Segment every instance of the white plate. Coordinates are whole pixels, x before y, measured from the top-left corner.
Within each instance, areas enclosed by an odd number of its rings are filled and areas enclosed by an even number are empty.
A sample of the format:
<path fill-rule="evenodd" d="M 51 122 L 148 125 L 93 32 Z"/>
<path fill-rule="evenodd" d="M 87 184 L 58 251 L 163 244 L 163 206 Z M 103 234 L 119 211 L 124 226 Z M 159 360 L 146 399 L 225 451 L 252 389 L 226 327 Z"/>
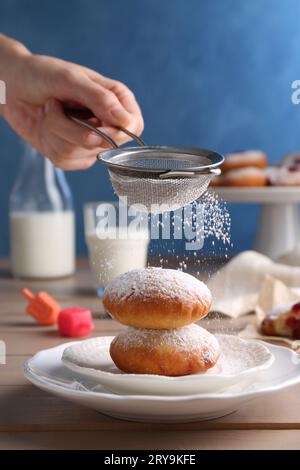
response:
<path fill-rule="evenodd" d="M 299 355 L 284 347 L 269 345 L 269 348 L 276 360 L 271 367 L 259 375 L 259 380 L 245 386 L 235 386 L 234 390 L 224 392 L 205 394 L 199 394 L 191 396 L 170 396 L 120 395 L 107 392 L 103 387 L 98 385 L 93 381 L 78 375 L 62 365 L 61 358 L 64 349 L 72 343 L 68 343 L 38 353 L 26 362 L 24 366 L 24 373 L 28 380 L 40 388 L 58 396 L 114 417 L 133 421 L 148 422 L 187 422 L 211 419 L 226 415 L 240 408 L 242 404 L 259 397 L 265 396 L 293 385 L 300 383 L 300 368 Z"/>
<path fill-rule="evenodd" d="M 222 352 L 217 364 L 207 372 L 177 377 L 170 377 L 157 375 L 135 374 L 126 374 L 119 370 L 112 361 L 109 352 L 109 347 L 113 337 L 101 337 L 85 340 L 72 345 L 65 349 L 62 356 L 62 361 L 65 366 L 79 374 L 95 380 L 109 390 L 118 393 L 127 393 L 152 395 L 184 395 L 211 392 L 227 388 L 239 382 L 247 380 L 253 380 L 253 375 L 259 373 L 272 365 L 274 357 L 264 345 L 255 341 L 244 340 L 236 336 L 230 335 L 216 335 Z"/>

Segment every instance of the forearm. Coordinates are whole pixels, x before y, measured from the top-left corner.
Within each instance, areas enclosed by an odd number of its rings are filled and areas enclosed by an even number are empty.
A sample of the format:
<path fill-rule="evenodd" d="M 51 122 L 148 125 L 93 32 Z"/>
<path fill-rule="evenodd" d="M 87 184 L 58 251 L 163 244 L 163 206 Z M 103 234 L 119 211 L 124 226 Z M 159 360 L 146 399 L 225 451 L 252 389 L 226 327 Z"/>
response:
<path fill-rule="evenodd" d="M 6 36 L 0 33 L 0 80 L 4 82 L 6 87 L 7 93 L 9 93 L 10 82 L 18 77 L 16 71 L 17 66 L 20 59 L 31 54 L 29 50 L 21 43 Z M 0 116 L 4 114 L 5 109 L 5 105 L 0 105 Z"/>

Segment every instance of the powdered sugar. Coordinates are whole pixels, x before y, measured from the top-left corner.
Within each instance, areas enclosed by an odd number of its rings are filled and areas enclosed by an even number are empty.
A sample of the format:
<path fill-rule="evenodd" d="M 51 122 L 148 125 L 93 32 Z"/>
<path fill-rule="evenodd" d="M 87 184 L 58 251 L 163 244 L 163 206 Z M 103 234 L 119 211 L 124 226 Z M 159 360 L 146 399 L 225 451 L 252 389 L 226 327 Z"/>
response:
<path fill-rule="evenodd" d="M 151 351 L 152 350 L 159 347 L 170 347 L 175 350 L 194 354 L 198 352 L 209 360 L 219 355 L 220 351 L 219 345 L 217 339 L 210 332 L 195 324 L 191 324 L 182 328 L 174 329 L 155 330 L 151 329 L 141 329 L 129 328 L 117 336 L 116 339 L 119 348 L 123 349 L 125 353 L 129 348 L 136 347 L 146 348 Z"/>
<path fill-rule="evenodd" d="M 221 200 L 219 196 L 216 192 L 212 191 L 208 191 L 203 198 L 203 199 L 196 203 L 204 205 L 204 226 L 203 233 L 205 239 L 212 237 L 226 245 L 230 244 L 231 238 L 230 232 L 231 230 L 231 218 L 225 202 Z"/>
<path fill-rule="evenodd" d="M 197 299 L 202 302 L 211 303 L 211 293 L 205 284 L 191 275 L 181 271 L 170 269 L 165 269 L 153 267 L 142 269 L 136 269 L 123 274 L 114 279 L 106 289 L 105 294 L 117 301 L 122 301 L 129 297 L 149 299 L 155 297 L 160 297 L 166 299 L 179 299 L 188 302 Z"/>
<path fill-rule="evenodd" d="M 213 374 L 224 373 L 225 370 L 227 374 L 235 374 L 243 372 L 252 367 L 256 366 L 258 367 L 266 363 L 266 361 L 272 358 L 268 350 L 264 346 L 254 342 L 248 342 L 248 344 L 237 336 L 227 335 L 219 335 L 220 341 L 221 353 L 217 363 L 214 367 L 210 369 L 207 373 Z"/>

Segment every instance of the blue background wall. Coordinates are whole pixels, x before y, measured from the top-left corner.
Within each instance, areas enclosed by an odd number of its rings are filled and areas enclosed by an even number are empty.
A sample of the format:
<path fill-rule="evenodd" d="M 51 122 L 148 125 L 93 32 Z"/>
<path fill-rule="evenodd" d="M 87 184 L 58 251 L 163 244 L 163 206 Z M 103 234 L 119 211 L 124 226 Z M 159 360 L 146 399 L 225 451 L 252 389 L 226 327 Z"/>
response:
<path fill-rule="evenodd" d="M 144 138 L 147 143 L 203 146 L 225 152 L 235 149 L 256 147 L 265 150 L 272 161 L 278 160 L 284 152 L 300 149 L 300 107 L 291 104 L 291 81 L 300 78 L 300 2 L 296 0 L 156 0 L 53 0 L 49 1 L 27 0 L 0 0 L 0 31 L 22 41 L 34 52 L 52 55 L 83 64 L 125 82 L 134 90 L 143 109 L 146 124 Z M 0 122 L 0 255 L 8 254 L 8 227 L 7 222 L 8 196 L 16 174 L 20 152 L 18 139 L 5 123 Z M 112 199 L 113 195 L 106 173 L 98 164 L 88 171 L 69 173 L 68 178 L 74 194 L 78 219 L 78 252 L 85 251 L 82 227 L 82 203 L 91 200 Z M 233 243 L 236 251 L 250 247 L 254 237 L 258 208 L 254 206 L 235 206 L 231 208 L 233 223 Z"/>

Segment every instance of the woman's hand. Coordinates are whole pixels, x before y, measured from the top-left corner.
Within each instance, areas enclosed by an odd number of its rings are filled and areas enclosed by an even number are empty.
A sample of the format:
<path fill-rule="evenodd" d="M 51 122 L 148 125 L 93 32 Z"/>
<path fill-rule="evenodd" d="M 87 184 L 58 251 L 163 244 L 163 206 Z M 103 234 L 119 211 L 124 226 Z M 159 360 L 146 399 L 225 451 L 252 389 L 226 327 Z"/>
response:
<path fill-rule="evenodd" d="M 0 78 L 6 82 L 7 104 L 1 106 L 2 115 L 5 119 L 18 134 L 51 160 L 57 166 L 67 170 L 85 169 L 91 166 L 95 161 L 97 153 L 110 146 L 101 137 L 73 122 L 64 114 L 64 108 L 68 107 L 77 108 L 86 108 L 92 111 L 96 118 L 91 122 L 97 127 L 114 139 L 119 145 L 129 140 L 128 136 L 116 128 L 121 125 L 139 136 L 143 130 L 143 120 L 141 112 L 134 95 L 123 83 L 107 78 L 90 69 L 52 57 L 33 55 L 21 44 L 0 35 Z"/>

